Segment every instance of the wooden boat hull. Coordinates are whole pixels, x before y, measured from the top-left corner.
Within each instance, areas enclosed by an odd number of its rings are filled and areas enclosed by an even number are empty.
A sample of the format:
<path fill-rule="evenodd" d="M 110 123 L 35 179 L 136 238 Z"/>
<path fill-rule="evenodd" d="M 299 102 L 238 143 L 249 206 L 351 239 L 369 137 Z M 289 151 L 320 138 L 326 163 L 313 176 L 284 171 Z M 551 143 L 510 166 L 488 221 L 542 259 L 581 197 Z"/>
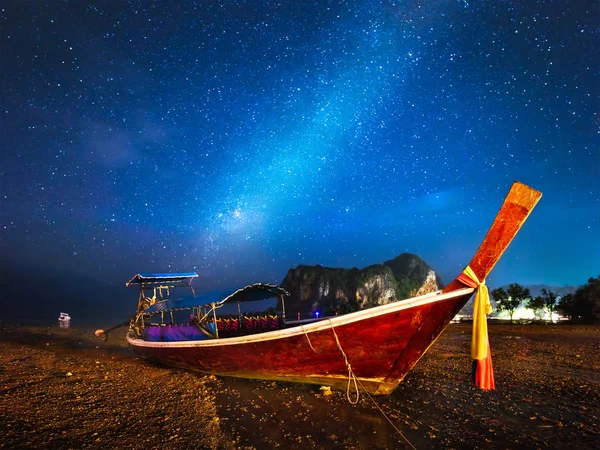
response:
<path fill-rule="evenodd" d="M 354 374 L 368 392 L 375 394 L 389 394 L 397 386 L 472 295 L 473 288 L 466 288 L 443 294 L 438 292 L 308 324 L 265 333 L 231 338 L 173 342 L 150 342 L 128 336 L 128 341 L 139 354 L 157 362 L 216 375 L 326 385 L 336 388 L 345 389 L 349 379 L 349 372 L 341 351 L 345 352 Z M 336 341 L 336 334 L 340 345 Z"/>

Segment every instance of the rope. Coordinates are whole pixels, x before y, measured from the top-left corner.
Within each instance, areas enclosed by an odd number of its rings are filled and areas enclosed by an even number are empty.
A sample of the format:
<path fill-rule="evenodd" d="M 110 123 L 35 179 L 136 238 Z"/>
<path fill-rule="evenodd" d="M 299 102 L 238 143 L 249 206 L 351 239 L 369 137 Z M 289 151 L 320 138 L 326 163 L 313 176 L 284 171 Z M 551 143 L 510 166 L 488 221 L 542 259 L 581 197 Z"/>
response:
<path fill-rule="evenodd" d="M 395 425 L 369 393 L 361 382 L 357 379 L 352 370 L 346 354 L 343 350 L 330 318 L 329 320 L 338 348 L 342 354 L 349 372 L 349 376 L 346 395 L 349 402 L 354 405 L 358 403 L 359 399 L 359 394 L 358 383 L 360 386 L 376 407 L 396 431 L 412 449 L 417 450 L 412 444 Z M 350 397 L 350 390 L 351 380 L 355 381 L 354 382 L 356 393 L 356 400 L 352 401 Z"/>
<path fill-rule="evenodd" d="M 199 322 L 203 322 L 213 311 L 220 308 L 224 305 L 220 304 L 215 304 L 209 311 L 202 316 L 202 318 L 199 318 Z"/>
<path fill-rule="evenodd" d="M 359 402 L 360 392 L 358 388 L 357 381 L 356 377 L 353 372 L 350 364 L 348 360 L 347 356 L 343 350 L 338 338 L 337 334 L 335 331 L 333 324 L 330 319 L 328 319 L 336 341 L 338 348 L 342 355 L 344 359 L 346 366 L 348 369 L 348 381 L 346 395 L 349 403 L 355 405 Z M 356 394 L 356 399 L 353 401 L 350 396 L 351 381 L 354 381 L 354 387 Z"/>
<path fill-rule="evenodd" d="M 357 383 L 357 380 L 351 368 L 351 366 L 345 353 L 342 348 L 337 335 L 332 324 L 330 319 L 328 319 L 330 323 L 338 348 L 342 355 L 344 359 L 346 366 L 348 369 L 348 382 L 346 394 L 349 402 L 354 405 L 358 403 L 360 394 Z M 310 347 L 315 353 L 319 353 L 313 346 L 308 335 L 305 330 L 303 325 L 299 324 L 305 336 Z M 350 396 L 350 390 L 352 381 L 354 381 L 356 395 L 356 399 L 352 400 Z"/>
<path fill-rule="evenodd" d="M 382 409 L 369 393 L 361 382 L 356 377 L 352 370 L 351 366 L 348 360 L 347 356 L 342 347 L 332 322 L 331 319 L 327 319 L 329 322 L 339 350 L 343 357 L 349 373 L 346 395 L 350 404 L 354 405 L 358 404 L 360 392 L 358 388 L 358 384 L 379 411 L 390 424 L 393 428 L 412 449 L 416 450 L 416 448 L 404 435 Z M 350 396 L 350 389 L 352 380 L 354 382 L 356 395 L 356 399 L 353 401 Z M 318 353 L 313 346 L 302 324 L 300 326 L 307 340 L 309 345 L 314 352 Z"/>
<path fill-rule="evenodd" d="M 395 430 L 413 450 L 416 450 L 416 448 L 404 435 L 396 426 L 392 421 L 386 414 L 373 398 L 359 380 L 357 380 L 363 390 L 376 407 L 386 419 Z"/>
<path fill-rule="evenodd" d="M 304 328 L 302 324 L 300 324 L 300 326 L 307 340 L 310 347 L 315 353 L 320 353 L 316 351 L 311 342 L 309 337 Z"/>

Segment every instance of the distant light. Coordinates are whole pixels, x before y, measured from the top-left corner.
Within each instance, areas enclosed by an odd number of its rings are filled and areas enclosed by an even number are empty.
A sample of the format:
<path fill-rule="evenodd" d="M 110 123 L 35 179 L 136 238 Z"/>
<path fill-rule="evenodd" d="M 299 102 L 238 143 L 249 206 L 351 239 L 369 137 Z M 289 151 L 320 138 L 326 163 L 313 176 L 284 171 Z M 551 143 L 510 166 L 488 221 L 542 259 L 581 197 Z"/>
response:
<path fill-rule="evenodd" d="M 320 312 L 319 311 L 315 311 L 315 314 L 318 319 Z"/>

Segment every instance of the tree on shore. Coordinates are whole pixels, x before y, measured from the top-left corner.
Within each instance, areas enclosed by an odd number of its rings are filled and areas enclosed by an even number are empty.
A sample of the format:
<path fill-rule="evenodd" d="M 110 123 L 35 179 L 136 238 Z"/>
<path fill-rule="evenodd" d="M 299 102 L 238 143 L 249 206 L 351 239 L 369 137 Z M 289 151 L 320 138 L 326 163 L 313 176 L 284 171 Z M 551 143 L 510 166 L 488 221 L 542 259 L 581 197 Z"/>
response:
<path fill-rule="evenodd" d="M 543 313 L 545 309 L 545 307 L 544 300 L 542 296 L 538 296 L 534 298 L 530 298 L 526 306 L 534 312 L 534 317 L 543 317 Z"/>
<path fill-rule="evenodd" d="M 574 294 L 568 294 L 562 297 L 559 302 L 557 308 L 564 315 L 568 316 L 571 320 L 586 323 L 600 323 L 600 275 L 596 278 L 590 278 L 587 284 L 578 289 Z"/>
<path fill-rule="evenodd" d="M 576 321 L 578 316 L 577 309 L 575 306 L 575 294 L 570 293 L 561 297 L 558 303 L 557 310 L 563 315 L 567 317 L 572 321 Z"/>
<path fill-rule="evenodd" d="M 541 295 L 544 307 L 550 314 L 550 320 L 553 324 L 553 314 L 556 310 L 557 306 L 557 296 L 553 292 L 546 290 L 548 289 L 542 288 Z"/>
<path fill-rule="evenodd" d="M 509 312 L 511 325 L 513 322 L 513 316 L 516 309 L 520 306 L 522 302 L 530 298 L 530 290 L 519 285 L 520 284 L 513 283 L 505 290 L 502 288 L 494 289 L 491 294 L 497 305 L 498 310 Z"/>
<path fill-rule="evenodd" d="M 497 308 L 500 311 L 505 310 L 505 306 L 503 305 L 507 305 L 508 301 L 508 296 L 506 292 L 503 288 L 498 288 L 491 291 L 491 295 L 495 302 L 496 302 Z M 511 317 L 511 322 L 512 320 L 512 315 Z"/>

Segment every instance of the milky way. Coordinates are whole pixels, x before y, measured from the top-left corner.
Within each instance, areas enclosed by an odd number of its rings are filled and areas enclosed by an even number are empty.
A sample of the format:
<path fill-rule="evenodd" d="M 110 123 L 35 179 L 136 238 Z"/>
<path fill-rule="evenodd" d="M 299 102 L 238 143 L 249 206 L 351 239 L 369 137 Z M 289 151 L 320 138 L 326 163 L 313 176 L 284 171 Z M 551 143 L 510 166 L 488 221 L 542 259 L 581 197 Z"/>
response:
<path fill-rule="evenodd" d="M 28 2 L 9 0 L 1 8 L 2 141 L 0 233 L 3 264 L 80 276 L 93 274 L 120 285 L 137 272 L 196 270 L 204 288 L 235 288 L 250 282 L 280 282 L 289 268 L 302 263 L 358 268 L 393 258 L 404 251 L 418 254 L 448 282 L 467 264 L 483 237 L 512 182 L 517 179 L 543 192 L 543 199 L 489 279 L 491 285 L 510 283 L 582 284 L 600 269 L 599 12 L 596 2 L 304 2 L 164 1 Z"/>

